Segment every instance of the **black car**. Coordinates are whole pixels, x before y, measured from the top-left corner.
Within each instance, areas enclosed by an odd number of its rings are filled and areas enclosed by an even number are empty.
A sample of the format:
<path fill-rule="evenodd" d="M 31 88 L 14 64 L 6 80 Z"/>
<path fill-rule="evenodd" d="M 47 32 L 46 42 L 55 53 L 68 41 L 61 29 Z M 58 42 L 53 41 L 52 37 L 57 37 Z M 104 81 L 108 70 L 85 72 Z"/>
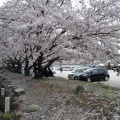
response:
<path fill-rule="evenodd" d="M 79 75 L 79 80 L 85 80 L 89 82 L 97 80 L 103 80 L 108 81 L 110 76 L 109 75 L 107 69 L 101 68 L 91 68 L 93 69 L 88 69 L 83 72 L 83 73 Z"/>

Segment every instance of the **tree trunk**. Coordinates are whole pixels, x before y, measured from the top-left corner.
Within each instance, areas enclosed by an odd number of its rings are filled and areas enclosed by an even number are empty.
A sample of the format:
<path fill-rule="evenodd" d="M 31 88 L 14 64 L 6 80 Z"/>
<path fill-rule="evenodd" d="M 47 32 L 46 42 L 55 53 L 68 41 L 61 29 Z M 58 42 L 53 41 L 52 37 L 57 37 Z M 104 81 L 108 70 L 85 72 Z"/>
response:
<path fill-rule="evenodd" d="M 43 77 L 42 62 L 42 56 L 38 57 L 37 61 L 38 71 L 38 77 Z"/>
<path fill-rule="evenodd" d="M 29 75 L 29 67 L 28 69 L 29 63 L 28 58 L 26 54 L 25 63 L 25 75 Z"/>
<path fill-rule="evenodd" d="M 49 68 L 55 61 L 59 59 L 59 57 L 55 57 L 57 58 L 54 58 L 48 61 L 48 63 L 44 66 L 43 70 Z"/>
<path fill-rule="evenodd" d="M 21 68 L 22 70 L 22 65 L 19 61 L 18 63 L 17 66 L 18 64 L 17 69 L 17 73 L 21 73 L 20 74 L 22 73 Z"/>
<path fill-rule="evenodd" d="M 37 65 L 35 61 L 33 64 L 33 66 L 34 78 L 37 79 L 38 78 Z"/>
<path fill-rule="evenodd" d="M 60 58 L 58 57 L 52 59 L 48 61 L 47 64 L 45 65 L 41 68 L 41 74 L 40 74 L 39 77 L 43 77 L 44 73 L 46 73 L 47 72 L 47 68 L 49 68 L 54 62 Z M 41 76 L 40 76 L 41 75 Z"/>
<path fill-rule="evenodd" d="M 16 72 L 15 65 L 14 61 L 13 63 L 12 61 L 12 71 L 15 72 Z"/>

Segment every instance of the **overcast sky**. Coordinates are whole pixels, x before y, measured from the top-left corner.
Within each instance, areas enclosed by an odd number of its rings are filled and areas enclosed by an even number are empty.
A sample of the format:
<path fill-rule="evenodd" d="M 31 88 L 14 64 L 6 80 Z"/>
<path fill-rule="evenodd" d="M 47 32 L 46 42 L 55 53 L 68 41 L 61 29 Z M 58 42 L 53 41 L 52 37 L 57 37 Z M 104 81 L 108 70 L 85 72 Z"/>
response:
<path fill-rule="evenodd" d="M 0 0 L 0 6 L 2 6 L 3 2 L 7 1 L 5 0 Z"/>

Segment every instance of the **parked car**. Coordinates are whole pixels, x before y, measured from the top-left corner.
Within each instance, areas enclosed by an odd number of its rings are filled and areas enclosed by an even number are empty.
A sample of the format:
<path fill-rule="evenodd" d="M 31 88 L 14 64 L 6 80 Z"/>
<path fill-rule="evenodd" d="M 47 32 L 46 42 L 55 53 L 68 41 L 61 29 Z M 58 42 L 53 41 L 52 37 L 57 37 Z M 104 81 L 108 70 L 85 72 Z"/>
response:
<path fill-rule="evenodd" d="M 108 73 L 107 69 L 101 68 L 91 68 L 93 69 L 88 69 L 84 71 L 84 72 L 80 74 L 78 79 L 83 80 L 87 80 L 85 81 L 89 82 L 97 80 L 103 80 L 108 81 L 110 77 L 109 73 Z"/>
<path fill-rule="evenodd" d="M 68 74 L 68 79 L 73 80 L 71 79 L 76 80 L 77 80 L 80 73 L 82 73 L 87 69 L 89 68 L 87 67 L 82 67 L 84 68 L 80 68 L 73 70 L 74 71 Z"/>

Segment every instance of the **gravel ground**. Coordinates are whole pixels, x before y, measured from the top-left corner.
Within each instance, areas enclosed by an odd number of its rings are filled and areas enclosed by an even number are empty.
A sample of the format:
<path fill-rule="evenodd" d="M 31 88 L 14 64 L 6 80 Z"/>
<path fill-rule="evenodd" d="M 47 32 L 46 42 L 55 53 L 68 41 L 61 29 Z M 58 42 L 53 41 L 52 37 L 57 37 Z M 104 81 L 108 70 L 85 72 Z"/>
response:
<path fill-rule="evenodd" d="M 111 99 L 99 96 L 90 92 L 77 94 L 71 89 L 67 87 L 60 87 L 41 81 L 35 80 L 29 77 L 25 77 L 21 75 L 9 73 L 9 74 L 5 75 L 10 79 L 12 84 L 18 88 L 24 88 L 26 93 L 18 98 L 18 99 L 22 101 L 18 104 L 20 104 L 20 108 L 21 109 L 17 110 L 17 114 L 21 114 L 22 116 L 21 120 L 120 120 L 120 95 L 118 94 L 117 98 Z M 34 104 L 35 104 L 40 106 L 38 111 L 29 113 L 26 112 L 27 106 Z"/>

